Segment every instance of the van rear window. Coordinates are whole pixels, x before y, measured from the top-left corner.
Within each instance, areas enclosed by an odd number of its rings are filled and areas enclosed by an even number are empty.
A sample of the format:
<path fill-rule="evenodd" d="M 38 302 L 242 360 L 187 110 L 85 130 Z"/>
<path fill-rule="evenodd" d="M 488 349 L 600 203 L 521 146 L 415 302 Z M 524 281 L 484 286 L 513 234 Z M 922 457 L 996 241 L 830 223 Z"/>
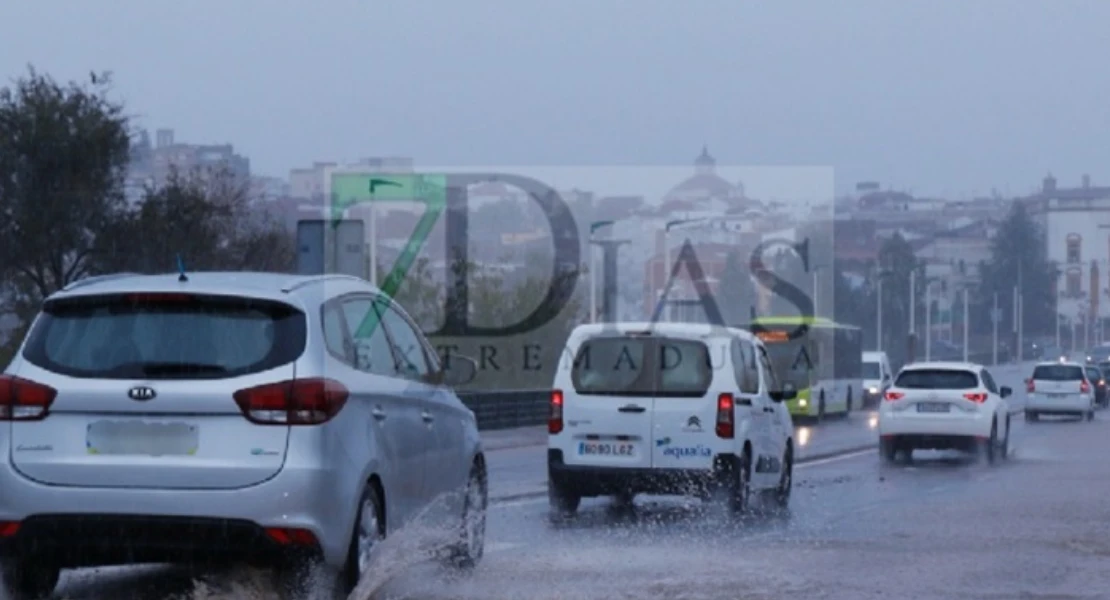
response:
<path fill-rule="evenodd" d="M 572 368 L 572 382 L 577 393 L 587 395 L 685 397 L 701 397 L 707 392 L 712 380 L 712 368 L 708 346 L 699 341 L 666 338 L 614 336 L 587 340 L 578 350 Z"/>
<path fill-rule="evenodd" d="M 967 370 L 947 369 L 914 369 L 901 372 L 895 383 L 895 387 L 906 389 L 925 389 L 956 390 L 973 389 L 979 387 L 979 380 L 976 374 Z"/>
<path fill-rule="evenodd" d="M 1084 379 L 1083 371 L 1079 366 L 1073 365 L 1041 365 L 1034 368 L 1033 377 L 1034 380 L 1051 381 L 1079 381 Z"/>
<path fill-rule="evenodd" d="M 35 365 L 57 373 L 76 377 L 106 379 L 214 379 L 234 377 L 270 369 L 290 363 L 303 354 L 306 343 L 306 321 L 304 313 L 285 303 L 233 296 L 181 294 L 113 294 L 60 299 L 47 302 L 29 334 L 23 357 Z"/>

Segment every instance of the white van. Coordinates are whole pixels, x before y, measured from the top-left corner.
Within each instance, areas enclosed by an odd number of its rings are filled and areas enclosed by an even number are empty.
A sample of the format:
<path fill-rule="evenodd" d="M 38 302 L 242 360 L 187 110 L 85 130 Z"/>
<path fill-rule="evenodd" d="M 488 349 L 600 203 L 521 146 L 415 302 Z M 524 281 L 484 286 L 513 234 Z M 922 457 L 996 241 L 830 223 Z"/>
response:
<path fill-rule="evenodd" d="M 549 427 L 548 474 L 549 495 L 553 517 L 573 515 L 583 497 L 612 496 L 627 504 L 637 494 L 690 494 L 719 499 L 735 513 L 747 511 L 752 490 L 758 490 L 782 508 L 788 504 L 791 490 L 794 451 L 792 418 L 783 402 L 797 393 L 790 385 L 780 387 L 762 343 L 747 331 L 694 323 L 609 323 L 578 326 L 571 334 L 554 380 Z"/>
<path fill-rule="evenodd" d="M 879 404 L 886 390 L 892 385 L 893 375 L 887 354 L 881 351 L 864 351 L 862 355 L 863 389 L 863 403 L 865 407 Z"/>

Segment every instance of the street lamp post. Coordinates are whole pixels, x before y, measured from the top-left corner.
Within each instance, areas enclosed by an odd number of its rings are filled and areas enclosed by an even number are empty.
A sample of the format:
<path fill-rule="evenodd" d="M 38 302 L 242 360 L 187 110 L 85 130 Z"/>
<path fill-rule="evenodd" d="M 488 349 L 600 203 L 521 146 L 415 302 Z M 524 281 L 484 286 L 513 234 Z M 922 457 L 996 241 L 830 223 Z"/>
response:
<path fill-rule="evenodd" d="M 597 298 L 596 289 L 597 283 L 596 254 L 594 251 L 594 233 L 599 229 L 613 225 L 616 221 L 610 220 L 591 222 L 590 230 L 589 266 L 590 304 L 590 322 L 595 323 L 597 319 Z"/>

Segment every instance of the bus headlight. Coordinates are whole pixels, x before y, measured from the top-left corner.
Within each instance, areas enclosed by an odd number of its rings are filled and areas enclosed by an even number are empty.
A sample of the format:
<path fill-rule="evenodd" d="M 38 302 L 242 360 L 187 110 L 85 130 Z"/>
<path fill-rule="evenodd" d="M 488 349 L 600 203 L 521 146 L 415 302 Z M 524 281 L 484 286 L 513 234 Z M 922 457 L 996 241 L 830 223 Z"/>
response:
<path fill-rule="evenodd" d="M 798 401 L 798 403 L 800 407 L 804 407 L 808 404 L 806 399 L 803 398 Z"/>

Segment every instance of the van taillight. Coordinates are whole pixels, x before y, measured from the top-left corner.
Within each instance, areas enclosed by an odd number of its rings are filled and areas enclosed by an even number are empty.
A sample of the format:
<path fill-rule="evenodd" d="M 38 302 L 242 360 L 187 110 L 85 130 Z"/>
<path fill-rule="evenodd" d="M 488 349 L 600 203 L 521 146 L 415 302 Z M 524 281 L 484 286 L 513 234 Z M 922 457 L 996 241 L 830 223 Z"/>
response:
<path fill-rule="evenodd" d="M 9 375 L 0 375 L 0 421 L 29 421 L 45 419 L 57 394 L 55 389 L 46 385 L 25 379 Z"/>
<path fill-rule="evenodd" d="M 1088 382 L 1084 380 L 1085 381 L 1081 381 L 1080 389 L 1081 393 L 1088 393 L 1090 390 L 1090 386 Z"/>
<path fill-rule="evenodd" d="M 233 398 L 247 419 L 254 423 L 264 425 L 315 425 L 325 423 L 341 411 L 349 397 L 349 390 L 340 382 L 324 378 L 312 378 L 291 380 L 239 390 L 233 394 Z"/>
<path fill-rule="evenodd" d="M 726 439 L 732 439 L 735 433 L 734 428 L 734 408 L 735 404 L 733 395 L 729 393 L 723 393 L 718 396 L 716 423 L 716 435 L 721 438 Z"/>
<path fill-rule="evenodd" d="M 548 425 L 549 427 L 549 434 L 557 434 L 561 432 L 564 426 L 563 421 L 563 409 L 564 399 L 562 390 L 552 390 L 550 400 L 550 409 Z"/>

